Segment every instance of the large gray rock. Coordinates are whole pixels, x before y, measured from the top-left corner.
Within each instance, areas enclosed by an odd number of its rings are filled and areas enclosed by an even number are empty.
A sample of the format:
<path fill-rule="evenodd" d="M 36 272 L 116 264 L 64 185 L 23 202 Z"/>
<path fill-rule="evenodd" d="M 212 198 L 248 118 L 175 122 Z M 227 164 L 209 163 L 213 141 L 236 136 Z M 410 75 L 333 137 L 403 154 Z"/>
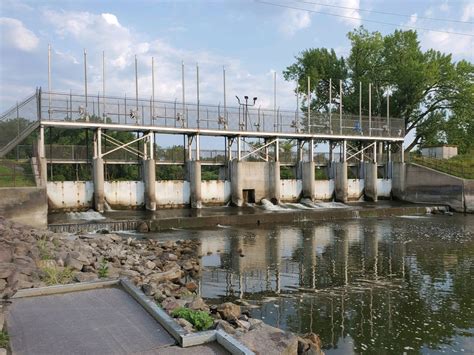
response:
<path fill-rule="evenodd" d="M 12 263 L 0 263 L 0 279 L 4 279 L 8 277 L 15 269 L 15 265 Z"/>
<path fill-rule="evenodd" d="M 182 276 L 182 270 L 177 266 L 169 270 L 164 272 L 151 274 L 149 277 L 152 282 L 158 283 L 164 281 L 168 281 L 179 280 Z"/>
<path fill-rule="evenodd" d="M 220 315 L 222 319 L 227 320 L 234 320 L 238 318 L 241 314 L 241 307 L 238 305 L 234 304 L 230 302 L 226 302 L 218 306 L 217 311 Z"/>
<path fill-rule="evenodd" d="M 251 350 L 257 354 L 271 354 L 292 355 L 297 354 L 298 348 L 298 337 L 293 334 L 265 324 L 261 324 L 263 325 L 257 329 L 248 332 L 244 334 L 237 333 L 238 340 L 240 341 Z"/>
<path fill-rule="evenodd" d="M 83 267 L 83 263 L 75 258 L 74 255 L 79 253 L 69 253 L 66 258 L 65 260 L 65 264 L 68 268 L 69 267 L 74 270 L 81 271 Z"/>
<path fill-rule="evenodd" d="M 74 277 L 76 281 L 81 282 L 85 282 L 94 281 L 98 280 L 98 275 L 92 272 L 79 272 Z"/>

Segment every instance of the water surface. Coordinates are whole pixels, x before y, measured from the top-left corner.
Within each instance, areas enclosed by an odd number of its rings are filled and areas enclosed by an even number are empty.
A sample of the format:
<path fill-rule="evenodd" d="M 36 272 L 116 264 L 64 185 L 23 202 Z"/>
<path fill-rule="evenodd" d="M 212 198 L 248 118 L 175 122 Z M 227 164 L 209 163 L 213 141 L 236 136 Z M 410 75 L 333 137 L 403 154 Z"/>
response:
<path fill-rule="evenodd" d="M 448 353 L 457 352 L 474 353 L 474 215 L 430 216 L 410 216 L 379 219 L 361 219 L 346 221 L 336 221 L 287 226 L 235 227 L 225 226 L 203 230 L 178 230 L 153 234 L 155 238 L 166 239 L 198 238 L 203 242 L 201 247 L 203 272 L 199 291 L 211 304 L 227 300 L 248 303 L 253 306 L 251 314 L 269 324 L 301 334 L 313 331 L 321 336 L 326 354 L 366 353 Z"/>

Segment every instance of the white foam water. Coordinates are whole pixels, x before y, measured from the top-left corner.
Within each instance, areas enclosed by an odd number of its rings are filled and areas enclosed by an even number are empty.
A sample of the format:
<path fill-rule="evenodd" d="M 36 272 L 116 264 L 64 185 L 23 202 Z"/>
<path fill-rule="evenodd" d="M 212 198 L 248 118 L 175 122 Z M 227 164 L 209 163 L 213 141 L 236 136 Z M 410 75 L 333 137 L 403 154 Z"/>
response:
<path fill-rule="evenodd" d="M 265 210 L 274 211 L 287 211 L 289 210 L 279 205 L 275 205 L 270 201 L 266 199 L 262 199 L 261 202 L 262 206 Z"/>
<path fill-rule="evenodd" d="M 68 219 L 75 220 L 103 220 L 107 218 L 102 215 L 102 214 L 93 210 L 90 210 L 86 212 L 69 212 L 67 213 Z"/>
<path fill-rule="evenodd" d="M 309 210 L 313 209 L 313 208 L 304 204 L 300 203 L 285 203 L 284 206 L 289 206 L 289 207 L 294 209 Z"/>
<path fill-rule="evenodd" d="M 315 209 L 325 209 L 344 208 L 349 208 L 349 206 L 339 202 L 314 202 L 307 198 L 303 198 L 301 201 L 302 204 L 310 208 Z"/>

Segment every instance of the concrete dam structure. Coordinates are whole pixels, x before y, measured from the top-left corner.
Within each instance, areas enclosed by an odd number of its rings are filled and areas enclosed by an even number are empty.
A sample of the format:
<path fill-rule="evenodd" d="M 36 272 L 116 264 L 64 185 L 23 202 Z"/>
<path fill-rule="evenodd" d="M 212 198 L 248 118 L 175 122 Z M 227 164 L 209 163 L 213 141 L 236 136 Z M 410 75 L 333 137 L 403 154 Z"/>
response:
<path fill-rule="evenodd" d="M 3 145 L 0 153 L 4 157 L 29 136 L 34 138 L 31 162 L 37 174 L 37 185 L 45 189 L 50 211 L 78 211 L 92 208 L 100 212 L 108 208 L 117 209 L 145 208 L 152 211 L 163 208 L 188 206 L 194 208 L 210 205 L 241 205 L 261 202 L 265 199 L 273 203 L 324 200 L 345 202 L 363 199 L 373 201 L 403 193 L 405 174 L 402 150 L 404 135 L 404 121 L 398 118 L 345 115 L 341 111 L 328 113 L 256 109 L 247 105 L 236 107 L 225 107 L 173 102 L 160 102 L 137 98 L 136 100 L 46 92 L 39 89 L 14 112 L 24 125 L 18 135 Z M 58 181 L 54 179 L 55 166 L 68 166 L 78 169 L 90 170 L 89 178 Z M 60 145 L 60 138 L 52 135 L 54 129 L 85 134 L 87 145 Z M 111 166 L 138 166 L 138 176 L 134 179 L 106 179 Z M 157 145 L 156 136 L 181 136 L 184 142 L 177 154 L 171 154 Z M 211 151 L 201 149 L 201 140 L 210 137 L 224 142 L 224 149 Z M 160 171 L 171 167 L 180 168 L 182 178 L 170 180 L 159 178 Z M 215 180 L 203 179 L 203 171 L 210 168 L 217 172 Z M 128 132 L 127 140 L 117 138 L 117 132 Z M 318 152 L 318 147 L 324 147 L 325 153 Z"/>

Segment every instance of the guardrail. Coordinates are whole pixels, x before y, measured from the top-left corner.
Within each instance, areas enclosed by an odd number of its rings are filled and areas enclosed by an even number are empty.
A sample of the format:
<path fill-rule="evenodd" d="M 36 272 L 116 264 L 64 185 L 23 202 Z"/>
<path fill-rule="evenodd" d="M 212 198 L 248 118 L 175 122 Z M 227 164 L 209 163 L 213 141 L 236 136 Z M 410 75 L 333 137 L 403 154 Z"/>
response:
<path fill-rule="evenodd" d="M 415 156 L 411 156 L 409 160 L 411 162 L 431 168 L 442 172 L 462 178 L 469 179 L 474 179 L 474 157 L 459 157 L 448 159 L 440 159 L 424 157 Z"/>
<path fill-rule="evenodd" d="M 0 160 L 0 187 L 21 187 L 36 186 L 35 175 L 31 165 L 31 162 L 27 160 L 14 161 L 10 160 Z"/>

